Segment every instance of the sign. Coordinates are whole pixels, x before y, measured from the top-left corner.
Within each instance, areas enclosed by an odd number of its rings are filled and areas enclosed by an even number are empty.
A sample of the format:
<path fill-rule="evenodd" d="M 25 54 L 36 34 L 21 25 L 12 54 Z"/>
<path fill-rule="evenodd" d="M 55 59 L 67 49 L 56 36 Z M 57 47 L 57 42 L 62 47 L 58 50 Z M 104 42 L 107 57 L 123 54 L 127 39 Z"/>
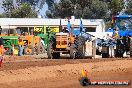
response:
<path fill-rule="evenodd" d="M 56 28 L 51 28 L 51 31 L 54 32 L 59 32 L 59 28 L 58 27 Z"/>
<path fill-rule="evenodd" d="M 35 33 L 36 32 L 40 32 L 42 28 L 34 28 Z"/>

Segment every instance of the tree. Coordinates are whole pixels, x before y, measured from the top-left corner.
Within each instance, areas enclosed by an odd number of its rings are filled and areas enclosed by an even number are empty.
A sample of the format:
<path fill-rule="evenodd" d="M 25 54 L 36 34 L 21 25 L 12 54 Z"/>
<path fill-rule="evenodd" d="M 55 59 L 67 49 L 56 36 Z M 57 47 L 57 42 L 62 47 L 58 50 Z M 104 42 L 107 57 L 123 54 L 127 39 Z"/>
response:
<path fill-rule="evenodd" d="M 15 0 L 17 4 L 18 2 L 19 6 L 20 4 L 27 3 L 31 5 L 35 10 L 36 6 L 37 8 L 42 9 L 43 5 L 45 4 L 45 0 Z"/>
<path fill-rule="evenodd" d="M 87 18 L 104 18 L 106 14 L 108 9 L 108 4 L 107 6 L 106 2 L 101 1 L 97 0 L 60 0 L 60 2 L 58 3 L 54 3 L 52 8 L 53 9 L 48 11 L 47 10 L 46 15 L 51 17 L 54 18 L 58 18 L 58 17 L 62 18 L 69 17 L 73 15 L 77 17 L 75 18 L 82 18 L 80 17 Z"/>
<path fill-rule="evenodd" d="M 132 14 L 132 8 L 131 10 L 132 6 L 132 1 L 130 0 L 128 3 L 128 8 L 127 6 L 126 14 Z"/>
<path fill-rule="evenodd" d="M 37 12 L 32 8 L 30 4 L 26 3 L 23 3 L 18 5 L 18 3 L 15 3 L 19 6 L 15 7 L 13 0 L 6 0 L 4 1 L 3 2 L 2 7 L 4 8 L 5 12 L 4 14 L 3 12 L 4 16 L 5 17 L 18 18 L 24 18 L 37 17 Z"/>
<path fill-rule="evenodd" d="M 5 13 L 1 13 L 3 14 L 0 14 L 0 18 L 5 18 L 6 17 Z"/>
<path fill-rule="evenodd" d="M 118 12 L 122 12 L 121 11 L 124 7 L 124 0 L 111 0 L 109 4 L 109 8 L 111 12 L 111 15 L 118 15 L 120 13 Z"/>
<path fill-rule="evenodd" d="M 48 5 L 48 9 L 52 9 L 54 2 L 54 0 L 46 0 L 46 2 Z"/>
<path fill-rule="evenodd" d="M 108 5 L 104 2 L 97 0 L 93 0 L 91 6 L 92 4 L 91 9 L 92 14 L 91 18 L 97 18 L 95 19 L 100 18 L 105 18 L 108 10 Z"/>
<path fill-rule="evenodd" d="M 13 0 L 4 0 L 2 4 L 2 8 L 3 8 L 7 16 L 10 17 L 12 15 L 10 14 L 14 8 L 13 4 Z"/>
<path fill-rule="evenodd" d="M 11 16 L 11 17 L 18 18 L 32 18 L 37 17 L 37 13 L 33 10 L 32 9 L 29 4 L 25 3 L 24 3 L 20 5 L 20 7 L 12 11 Z"/>
<path fill-rule="evenodd" d="M 43 8 L 43 4 L 44 5 L 46 0 L 4 0 L 2 4 L 2 8 L 3 8 L 6 14 L 5 13 L 6 17 L 13 17 L 11 16 L 15 17 L 13 16 L 19 17 L 21 17 L 14 14 L 15 13 L 21 12 L 17 10 L 20 10 L 20 7 L 24 4 L 28 4 L 33 12 L 30 13 L 30 15 L 33 15 L 31 17 L 37 16 L 36 15 L 37 12 L 39 15 L 39 11 Z M 25 6 L 24 6 L 25 8 L 27 7 Z M 23 17 L 25 16 L 20 16 Z"/>

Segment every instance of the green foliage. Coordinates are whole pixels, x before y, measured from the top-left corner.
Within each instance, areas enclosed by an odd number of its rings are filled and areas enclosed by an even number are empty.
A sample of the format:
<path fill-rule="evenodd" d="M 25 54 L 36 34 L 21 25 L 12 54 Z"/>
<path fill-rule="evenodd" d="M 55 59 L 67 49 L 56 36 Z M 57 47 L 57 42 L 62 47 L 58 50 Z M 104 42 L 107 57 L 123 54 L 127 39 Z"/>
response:
<path fill-rule="evenodd" d="M 3 12 L 1 15 L 0 13 L 0 18 L 5 18 L 5 14 Z"/>
<path fill-rule="evenodd" d="M 37 12 L 36 11 L 32 9 L 31 5 L 27 3 L 23 3 L 21 4 L 17 7 L 14 6 L 13 1 L 14 0 L 7 0 L 3 1 L 2 7 L 3 7 L 5 11 L 6 12 L 2 14 L 4 15 L 0 17 L 4 17 L 17 18 L 28 18 L 37 17 Z"/>
<path fill-rule="evenodd" d="M 4 9 L 5 13 L 2 15 L 5 17 L 11 17 L 11 14 L 10 14 L 14 8 L 13 4 L 13 0 L 4 0 L 2 4 L 2 8 Z"/>
<path fill-rule="evenodd" d="M 107 6 L 106 2 L 101 1 L 97 0 L 60 0 L 60 2 L 58 3 L 54 3 L 53 6 L 52 10 L 48 11 L 47 11 L 46 15 L 51 18 L 58 18 L 58 17 L 62 18 L 69 17 L 73 15 L 77 18 L 82 18 L 80 17 L 87 18 L 104 18 L 108 10 L 108 4 Z"/>
<path fill-rule="evenodd" d="M 11 12 L 14 8 L 13 4 L 13 0 L 4 0 L 2 4 L 2 8 L 3 8 L 5 12 Z"/>
<path fill-rule="evenodd" d="M 26 18 L 37 17 L 37 13 L 31 9 L 30 5 L 26 3 L 24 3 L 20 5 L 20 7 L 12 11 L 11 16 L 15 18 Z"/>
<path fill-rule="evenodd" d="M 25 3 L 27 3 L 32 6 L 32 8 L 36 9 L 34 8 L 36 7 L 40 9 L 42 9 L 43 5 L 45 4 L 45 0 L 15 0 L 17 4 L 20 4 L 18 5 Z M 49 1 L 50 1 L 51 0 L 49 0 Z"/>
<path fill-rule="evenodd" d="M 91 9 L 93 16 L 90 17 L 93 18 L 104 18 L 105 17 L 108 10 L 108 5 L 104 2 L 97 0 L 93 0 L 92 3 Z"/>
<path fill-rule="evenodd" d="M 112 0 L 109 4 L 109 8 L 111 12 L 112 15 L 118 15 L 120 11 L 124 8 L 124 1 L 122 0 Z"/>
<path fill-rule="evenodd" d="M 128 4 L 128 7 L 126 13 L 128 14 L 132 14 L 132 1 L 130 0 Z"/>
<path fill-rule="evenodd" d="M 47 5 L 48 3 L 48 8 L 51 9 L 52 9 L 54 2 L 54 0 L 46 0 Z M 42 1 L 43 1 L 44 0 L 42 0 Z"/>

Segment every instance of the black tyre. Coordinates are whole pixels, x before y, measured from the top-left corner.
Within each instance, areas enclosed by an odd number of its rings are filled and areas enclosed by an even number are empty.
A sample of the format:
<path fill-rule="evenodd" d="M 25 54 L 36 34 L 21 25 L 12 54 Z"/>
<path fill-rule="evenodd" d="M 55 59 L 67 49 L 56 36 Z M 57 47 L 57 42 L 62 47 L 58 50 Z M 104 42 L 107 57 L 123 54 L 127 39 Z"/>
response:
<path fill-rule="evenodd" d="M 52 44 L 50 43 L 47 48 L 47 53 L 48 59 L 53 59 L 52 52 L 53 48 L 52 50 Z"/>
<path fill-rule="evenodd" d="M 85 56 L 85 47 L 86 49 L 85 44 L 85 38 L 83 37 L 79 37 L 77 38 L 75 43 L 77 52 L 76 53 L 76 57 L 80 59 L 83 59 Z"/>
<path fill-rule="evenodd" d="M 33 46 L 29 45 L 30 46 L 25 46 L 24 49 L 24 54 L 27 55 L 33 55 L 35 50 Z"/>
<path fill-rule="evenodd" d="M 80 84 L 83 86 L 87 86 L 91 84 L 90 80 L 86 77 L 82 77 L 80 80 Z"/>
<path fill-rule="evenodd" d="M 107 53 L 102 53 L 102 58 L 109 58 L 109 54 Z"/>
<path fill-rule="evenodd" d="M 7 48 L 7 50 L 3 53 L 6 55 L 12 55 L 13 52 L 11 48 Z"/>
<path fill-rule="evenodd" d="M 71 44 L 70 49 L 70 57 L 71 59 L 75 59 L 76 55 L 75 45 L 73 44 Z"/>
<path fill-rule="evenodd" d="M 106 47 L 102 46 L 102 58 L 109 58 L 109 47 Z"/>
<path fill-rule="evenodd" d="M 119 58 L 123 57 L 123 53 L 119 51 L 121 50 L 117 49 L 115 51 L 115 57 L 121 57 Z"/>
<path fill-rule="evenodd" d="M 45 53 L 45 49 L 42 43 L 40 43 L 37 48 L 37 53 L 36 51 L 37 54 L 41 54 Z"/>
<path fill-rule="evenodd" d="M 60 52 L 54 52 L 52 53 L 53 59 L 59 59 L 60 57 Z"/>
<path fill-rule="evenodd" d="M 51 43 L 48 45 L 47 52 L 48 59 L 59 59 L 60 57 L 60 52 L 53 52 L 53 50 L 52 43 Z"/>

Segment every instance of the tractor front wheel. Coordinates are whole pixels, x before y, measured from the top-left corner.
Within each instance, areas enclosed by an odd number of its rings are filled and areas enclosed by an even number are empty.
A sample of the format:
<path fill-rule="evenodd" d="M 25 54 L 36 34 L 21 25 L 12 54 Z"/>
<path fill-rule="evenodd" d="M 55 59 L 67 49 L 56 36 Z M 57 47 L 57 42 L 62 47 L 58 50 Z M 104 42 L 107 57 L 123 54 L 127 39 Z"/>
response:
<path fill-rule="evenodd" d="M 77 53 L 76 54 L 77 58 L 82 59 L 84 59 L 85 55 L 85 47 L 86 49 L 85 42 L 85 38 L 80 36 L 81 37 L 78 37 L 75 43 L 76 45 Z"/>
<path fill-rule="evenodd" d="M 71 59 L 75 59 L 76 55 L 75 45 L 73 44 L 71 44 L 70 49 L 70 57 Z"/>
<path fill-rule="evenodd" d="M 34 47 L 30 45 L 31 46 L 25 46 L 24 49 L 24 54 L 27 55 L 33 55 L 35 50 L 34 51 Z"/>

